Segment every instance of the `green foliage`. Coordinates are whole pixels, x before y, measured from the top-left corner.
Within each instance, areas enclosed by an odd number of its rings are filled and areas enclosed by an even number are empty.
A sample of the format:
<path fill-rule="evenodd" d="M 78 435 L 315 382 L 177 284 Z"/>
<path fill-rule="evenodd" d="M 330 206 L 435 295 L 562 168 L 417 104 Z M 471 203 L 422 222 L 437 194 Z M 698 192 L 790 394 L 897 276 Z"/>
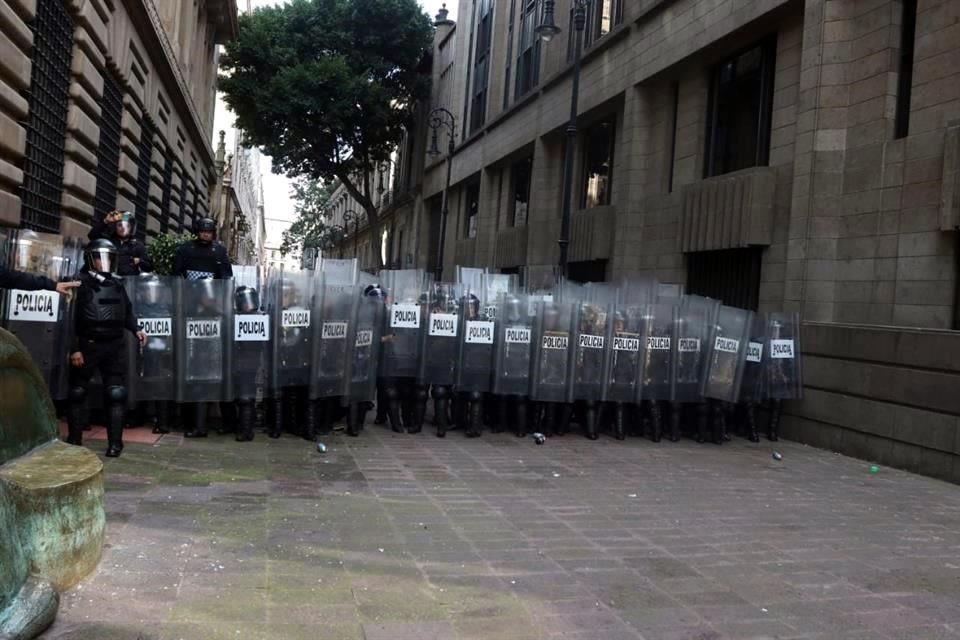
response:
<path fill-rule="evenodd" d="M 429 68 L 422 63 L 431 47 L 432 24 L 415 0 L 293 0 L 280 6 L 260 7 L 239 17 L 239 38 L 227 44 L 221 63 L 219 85 L 249 144 L 259 146 L 273 158 L 275 168 L 289 176 L 330 183 L 338 179 L 366 212 L 371 229 L 377 227 L 377 210 L 369 177 L 401 141 L 410 123 L 414 105 L 429 95 Z M 316 215 L 296 232 L 306 238 L 316 235 Z"/>
<path fill-rule="evenodd" d="M 180 245 L 195 239 L 195 236 L 189 233 L 177 234 L 173 232 L 158 236 L 147 246 L 147 253 L 153 263 L 155 273 L 159 275 L 170 275 L 173 269 L 174 257 L 177 249 Z"/>
<path fill-rule="evenodd" d="M 284 254 L 295 253 L 305 248 L 319 247 L 324 244 L 333 228 L 328 223 L 328 219 L 324 208 L 335 188 L 333 183 L 313 180 L 301 177 L 292 182 L 291 197 L 293 202 L 296 219 L 289 229 L 284 232 L 280 252 Z"/>

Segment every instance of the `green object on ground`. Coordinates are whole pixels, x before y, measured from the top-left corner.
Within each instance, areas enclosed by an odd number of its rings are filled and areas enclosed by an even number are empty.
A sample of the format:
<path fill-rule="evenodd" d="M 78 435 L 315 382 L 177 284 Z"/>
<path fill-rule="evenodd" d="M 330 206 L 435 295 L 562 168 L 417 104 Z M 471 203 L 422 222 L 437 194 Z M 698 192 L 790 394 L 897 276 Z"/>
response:
<path fill-rule="evenodd" d="M 870 473 L 878 473 L 879 471 L 879 467 L 876 465 L 871 465 L 869 469 Z"/>

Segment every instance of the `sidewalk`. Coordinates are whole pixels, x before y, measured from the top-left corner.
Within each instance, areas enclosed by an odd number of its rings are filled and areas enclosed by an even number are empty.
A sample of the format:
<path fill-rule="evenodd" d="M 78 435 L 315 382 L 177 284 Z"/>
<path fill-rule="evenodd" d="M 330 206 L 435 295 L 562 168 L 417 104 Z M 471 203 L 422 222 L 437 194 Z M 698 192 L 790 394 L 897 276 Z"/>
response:
<path fill-rule="evenodd" d="M 726 446 L 585 439 L 571 434 L 539 446 L 504 433 L 471 440 L 454 431 L 443 441 L 427 433 L 409 437 L 370 425 L 358 440 L 339 434 L 326 437 L 327 454 L 292 436 L 243 444 L 216 434 L 201 442 L 166 435 L 156 445 L 130 443 L 121 458 L 106 461 L 108 543 L 98 572 L 63 598 L 59 618 L 44 639 L 348 639 L 387 640 L 575 638 L 583 640 L 765 638 L 960 640 L 960 487 L 885 468 L 871 475 L 868 463 L 789 443 L 755 445 L 739 439 Z"/>

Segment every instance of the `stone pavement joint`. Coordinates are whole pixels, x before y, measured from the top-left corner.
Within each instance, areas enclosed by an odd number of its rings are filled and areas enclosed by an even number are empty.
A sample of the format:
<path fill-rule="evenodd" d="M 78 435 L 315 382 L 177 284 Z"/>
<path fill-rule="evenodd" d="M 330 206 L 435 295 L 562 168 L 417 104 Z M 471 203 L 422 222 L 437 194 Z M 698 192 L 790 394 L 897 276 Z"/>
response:
<path fill-rule="evenodd" d="M 293 436 L 238 445 L 229 436 L 191 442 L 172 434 L 154 444 L 130 443 L 121 458 L 106 461 L 107 546 L 98 572 L 64 596 L 58 620 L 43 637 L 52 640 L 283 639 L 365 640 L 584 639 L 708 640 L 760 638 L 960 640 L 960 493 L 954 485 L 885 468 L 871 475 L 868 463 L 790 443 L 776 444 L 784 459 L 773 461 L 771 445 L 738 440 L 723 447 L 604 439 L 593 443 L 573 435 L 550 439 L 544 447 L 505 433 L 467 440 L 455 431 L 442 441 L 427 433 L 406 437 L 372 426 L 357 440 L 328 434 L 326 455 Z"/>

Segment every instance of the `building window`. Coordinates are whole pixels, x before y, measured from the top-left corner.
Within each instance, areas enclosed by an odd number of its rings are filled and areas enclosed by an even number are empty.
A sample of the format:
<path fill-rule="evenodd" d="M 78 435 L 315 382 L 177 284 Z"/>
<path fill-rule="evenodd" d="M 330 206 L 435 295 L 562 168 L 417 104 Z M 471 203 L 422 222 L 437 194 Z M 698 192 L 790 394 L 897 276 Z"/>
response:
<path fill-rule="evenodd" d="M 151 165 L 153 146 L 154 126 L 144 117 L 138 151 L 136 187 L 134 202 L 137 225 L 137 239 L 143 241 L 146 236 Z"/>
<path fill-rule="evenodd" d="M 540 51 L 540 38 L 536 35 L 535 30 L 539 16 L 537 0 L 522 0 L 522 10 L 520 31 L 519 52 L 517 64 L 516 77 L 515 99 L 519 99 L 536 87 L 539 81 Z"/>
<path fill-rule="evenodd" d="M 756 311 L 759 303 L 760 282 L 763 247 L 751 247 L 749 248 L 687 253 L 687 290 L 689 294 L 705 296 L 722 301 L 726 305 Z"/>
<path fill-rule="evenodd" d="M 587 42 L 591 43 L 608 34 L 614 27 L 622 22 L 622 0 L 596 0 L 588 7 L 587 24 Z"/>
<path fill-rule="evenodd" d="M 910 107 L 912 88 L 915 45 L 915 37 L 917 14 L 917 0 L 902 0 L 901 41 L 899 56 L 898 84 L 894 127 L 895 131 L 895 138 L 902 138 L 907 136 L 909 132 Z"/>
<path fill-rule="evenodd" d="M 477 234 L 480 194 L 480 182 L 478 181 L 468 185 L 466 189 L 464 205 L 465 205 L 465 230 L 466 238 L 471 239 L 476 238 Z"/>
<path fill-rule="evenodd" d="M 586 146 L 584 157 L 583 185 L 581 201 L 581 208 L 588 209 L 611 204 L 615 131 L 615 119 L 610 117 L 587 130 L 585 134 Z"/>
<path fill-rule="evenodd" d="M 511 168 L 511 187 L 512 191 L 511 208 L 511 226 L 517 227 L 526 226 L 528 217 L 531 183 L 533 156 L 530 156 L 513 164 Z"/>
<path fill-rule="evenodd" d="M 169 229 L 170 214 L 172 193 L 172 184 L 173 156 L 172 152 L 167 152 L 162 178 L 162 189 L 160 219 L 160 233 L 165 234 Z"/>
<path fill-rule="evenodd" d="M 511 0 L 508 18 L 506 61 L 506 67 L 503 97 L 503 108 L 506 109 L 509 105 L 512 67 L 514 35 L 514 28 L 517 0 Z"/>
<path fill-rule="evenodd" d="M 493 18 L 493 0 L 476 0 L 476 51 L 474 63 L 473 88 L 471 99 L 471 114 L 470 127 L 471 133 L 483 126 L 486 114 L 492 26 Z"/>
<path fill-rule="evenodd" d="M 179 231 L 182 233 L 187 230 L 184 226 L 185 218 L 187 211 L 187 205 L 186 201 L 187 197 L 187 177 L 185 167 L 181 166 L 181 182 L 179 196 L 179 212 L 177 218 L 179 226 Z"/>
<path fill-rule="evenodd" d="M 95 207 L 94 215 L 98 218 L 116 207 L 116 202 L 120 148 L 122 107 L 122 88 L 114 73 L 108 71 L 103 77 L 104 86 L 99 125 L 100 133 L 97 156 Z"/>
<path fill-rule="evenodd" d="M 769 154 L 776 40 L 770 39 L 723 62 L 713 70 L 709 106 L 705 171 L 705 177 L 716 176 L 751 167 L 767 165 Z"/>
<path fill-rule="evenodd" d="M 60 228 L 66 131 L 73 37 L 73 24 L 64 3 L 60 0 L 38 0 L 36 4 L 36 16 L 30 25 L 33 32 L 32 66 L 21 198 L 22 202 L 21 215 L 23 227 L 45 232 L 60 233 Z"/>

